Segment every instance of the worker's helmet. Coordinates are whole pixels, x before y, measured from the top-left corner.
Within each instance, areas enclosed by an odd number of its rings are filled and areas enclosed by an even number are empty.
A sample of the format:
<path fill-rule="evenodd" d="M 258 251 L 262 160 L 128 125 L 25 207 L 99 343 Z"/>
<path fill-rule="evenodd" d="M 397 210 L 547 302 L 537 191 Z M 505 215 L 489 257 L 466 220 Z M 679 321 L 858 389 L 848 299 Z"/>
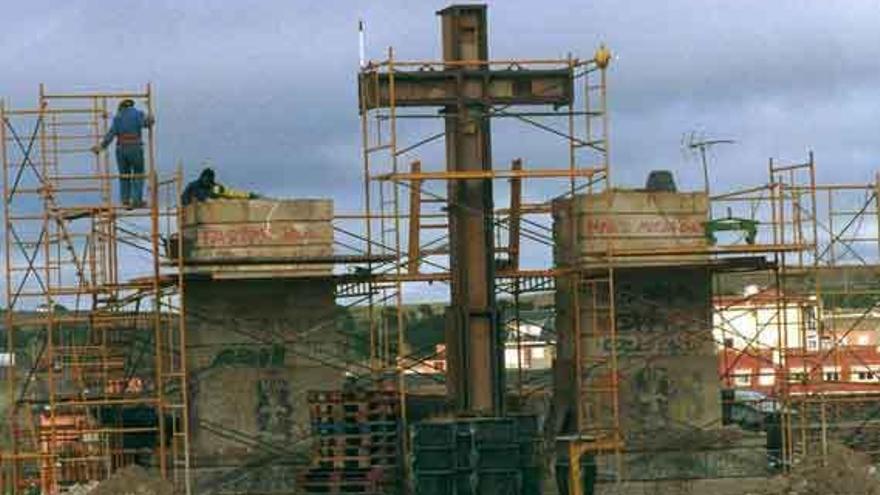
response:
<path fill-rule="evenodd" d="M 206 167 L 200 174 L 199 180 L 213 183 L 215 179 L 215 173 L 212 168 Z"/>
<path fill-rule="evenodd" d="M 121 100 L 118 107 L 119 109 L 120 110 L 131 107 L 135 107 L 135 103 L 133 99 L 127 98 L 122 100 Z"/>

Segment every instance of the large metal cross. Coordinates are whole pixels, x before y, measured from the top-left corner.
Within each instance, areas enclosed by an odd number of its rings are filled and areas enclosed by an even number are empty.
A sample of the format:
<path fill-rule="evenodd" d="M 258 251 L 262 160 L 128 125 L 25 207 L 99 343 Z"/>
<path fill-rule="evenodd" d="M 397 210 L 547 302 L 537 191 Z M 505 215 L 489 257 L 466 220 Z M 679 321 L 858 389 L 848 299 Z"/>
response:
<path fill-rule="evenodd" d="M 486 5 L 454 5 L 437 12 L 442 20 L 443 65 L 441 69 L 427 66 L 379 73 L 377 77 L 360 77 L 361 106 L 366 110 L 384 107 L 441 107 L 444 115 L 447 171 L 460 173 L 448 181 L 448 209 L 451 275 L 451 306 L 447 313 L 446 342 L 448 370 L 447 383 L 449 393 L 459 411 L 480 414 L 501 414 L 504 400 L 503 334 L 496 306 L 493 228 L 494 224 L 493 207 L 490 117 L 494 107 L 517 105 L 569 105 L 573 92 L 572 75 L 569 69 L 528 70 L 513 62 L 496 64 L 488 62 Z"/>

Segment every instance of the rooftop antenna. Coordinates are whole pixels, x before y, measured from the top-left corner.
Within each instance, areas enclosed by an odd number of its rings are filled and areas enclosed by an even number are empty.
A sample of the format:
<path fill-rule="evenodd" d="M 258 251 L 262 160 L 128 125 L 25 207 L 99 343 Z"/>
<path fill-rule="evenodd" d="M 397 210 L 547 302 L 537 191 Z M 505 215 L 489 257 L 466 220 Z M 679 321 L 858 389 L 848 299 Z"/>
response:
<path fill-rule="evenodd" d="M 359 64 L 360 68 L 364 68 L 366 64 L 365 43 L 365 24 L 363 19 L 359 19 L 358 24 L 359 48 Z"/>
<path fill-rule="evenodd" d="M 707 197 L 710 193 L 710 186 L 707 157 L 706 152 L 714 146 L 721 144 L 734 144 L 737 142 L 732 139 L 711 139 L 694 131 L 688 135 L 684 144 L 688 149 L 694 152 L 699 152 L 704 176 L 704 187 Z"/>

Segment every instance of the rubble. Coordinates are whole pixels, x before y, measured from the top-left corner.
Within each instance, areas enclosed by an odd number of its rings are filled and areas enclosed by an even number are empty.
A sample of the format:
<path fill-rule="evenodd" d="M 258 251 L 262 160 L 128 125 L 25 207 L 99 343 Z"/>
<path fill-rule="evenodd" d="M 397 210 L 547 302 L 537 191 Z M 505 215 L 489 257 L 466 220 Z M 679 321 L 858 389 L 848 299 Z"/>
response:
<path fill-rule="evenodd" d="M 773 480 L 769 488 L 754 495 L 880 495 L 880 481 L 876 467 L 872 465 L 867 456 L 840 445 L 831 444 L 824 464 L 819 457 L 810 459 L 794 468 L 790 474 Z"/>
<path fill-rule="evenodd" d="M 86 493 L 90 495 L 174 495 L 174 489 L 170 482 L 161 479 L 139 466 L 133 465 L 116 471 L 111 477 L 102 482 Z"/>
<path fill-rule="evenodd" d="M 64 493 L 66 495 L 87 495 L 91 493 L 97 486 L 100 483 L 96 481 L 92 481 L 82 484 L 78 483 L 74 485 L 67 489 Z"/>

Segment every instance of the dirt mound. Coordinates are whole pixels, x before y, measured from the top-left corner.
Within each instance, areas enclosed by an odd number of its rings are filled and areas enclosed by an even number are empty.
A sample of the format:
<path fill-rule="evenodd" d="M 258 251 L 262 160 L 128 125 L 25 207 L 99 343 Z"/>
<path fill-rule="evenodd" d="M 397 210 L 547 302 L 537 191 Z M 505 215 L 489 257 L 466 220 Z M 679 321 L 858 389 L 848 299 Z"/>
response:
<path fill-rule="evenodd" d="M 773 483 L 774 487 L 760 493 L 763 495 L 880 495 L 880 482 L 875 467 L 871 465 L 869 458 L 865 455 L 839 445 L 830 445 L 825 464 L 819 459 L 811 459 L 795 467 L 789 475 L 783 478 L 780 484 Z"/>
<path fill-rule="evenodd" d="M 174 495 L 174 490 L 172 484 L 153 475 L 140 466 L 130 466 L 117 471 L 109 478 L 102 482 L 89 492 L 89 495 Z"/>

